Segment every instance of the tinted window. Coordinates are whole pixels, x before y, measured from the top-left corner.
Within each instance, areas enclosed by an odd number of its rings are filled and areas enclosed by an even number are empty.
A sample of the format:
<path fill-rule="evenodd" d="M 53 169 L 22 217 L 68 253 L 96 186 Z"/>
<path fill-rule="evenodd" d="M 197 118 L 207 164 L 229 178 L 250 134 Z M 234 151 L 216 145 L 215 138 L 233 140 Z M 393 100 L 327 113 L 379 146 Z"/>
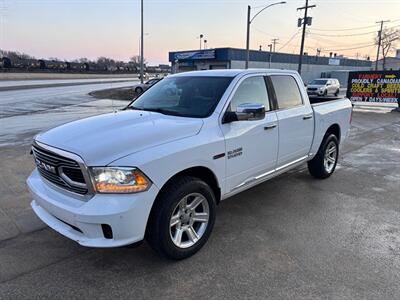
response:
<path fill-rule="evenodd" d="M 265 81 L 263 76 L 258 76 L 252 77 L 246 79 L 241 82 L 234 95 L 231 100 L 230 107 L 230 111 L 236 111 L 237 106 L 241 104 L 248 103 L 252 103 L 263 104 L 268 112 L 269 108 L 270 109 L 268 97 L 266 87 Z"/>
<path fill-rule="evenodd" d="M 292 76 L 282 75 L 277 75 L 275 76 L 271 76 L 271 80 L 274 88 L 279 108 L 282 109 L 293 107 L 297 106 L 302 105 L 302 99 L 300 91 L 298 86 L 295 80 Z"/>
<path fill-rule="evenodd" d="M 163 79 L 136 99 L 127 109 L 134 109 L 156 111 L 161 113 L 187 117 L 192 117 L 203 118 L 211 115 L 231 81 L 233 77 L 216 77 L 194 76 L 185 76 L 181 77 L 171 77 Z"/>
<path fill-rule="evenodd" d="M 313 85 L 325 85 L 327 82 L 327 80 L 314 80 L 310 83 Z"/>

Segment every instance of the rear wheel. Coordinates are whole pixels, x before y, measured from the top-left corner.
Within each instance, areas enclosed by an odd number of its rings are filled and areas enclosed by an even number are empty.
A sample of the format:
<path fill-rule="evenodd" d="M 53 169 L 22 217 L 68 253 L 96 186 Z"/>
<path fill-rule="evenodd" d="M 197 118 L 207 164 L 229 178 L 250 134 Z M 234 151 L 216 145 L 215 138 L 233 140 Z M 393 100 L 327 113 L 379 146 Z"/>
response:
<path fill-rule="evenodd" d="M 216 204 L 215 197 L 211 188 L 204 182 L 197 178 L 189 176 L 184 176 L 176 179 L 168 185 L 157 200 L 151 214 L 146 234 L 146 239 L 154 250 L 167 257 L 173 259 L 184 259 L 196 253 L 206 243 L 214 225 Z"/>
<path fill-rule="evenodd" d="M 330 177 L 333 173 L 336 167 L 339 153 L 338 140 L 336 136 L 332 134 L 328 134 L 324 139 L 316 155 L 312 160 L 308 162 L 308 168 L 311 175 L 316 178 L 323 179 Z"/>
<path fill-rule="evenodd" d="M 337 96 L 339 95 L 340 90 L 338 88 L 334 95 Z"/>

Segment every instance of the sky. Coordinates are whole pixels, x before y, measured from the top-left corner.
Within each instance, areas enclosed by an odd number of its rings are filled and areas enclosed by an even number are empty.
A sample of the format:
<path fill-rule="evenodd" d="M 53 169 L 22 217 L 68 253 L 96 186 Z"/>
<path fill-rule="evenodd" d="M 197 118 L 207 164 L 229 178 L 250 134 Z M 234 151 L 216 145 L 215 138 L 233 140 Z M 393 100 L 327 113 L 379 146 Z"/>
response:
<path fill-rule="evenodd" d="M 132 56 L 138 54 L 140 35 L 140 0 L 0 0 L 0 49 L 24 52 L 39 58 L 55 57 L 68 60 L 83 57 L 94 59 L 100 56 L 104 56 L 126 61 Z M 247 5 L 252 6 L 252 16 L 264 6 L 276 2 L 273 0 L 144 0 L 144 38 L 145 58 L 151 64 L 168 63 L 168 51 L 179 50 L 199 50 L 199 35 L 203 34 L 207 40 L 208 48 L 225 47 L 245 48 Z M 372 59 L 376 56 L 376 46 L 373 45 L 379 26 L 376 22 L 382 20 L 392 20 L 384 26 L 400 29 L 400 0 L 309 0 L 317 7 L 310 10 L 309 16 L 313 17 L 313 25 L 307 28 L 305 51 L 314 55 L 318 47 L 322 50 L 321 55 L 328 55 L 333 52 L 351 57 L 363 58 L 370 55 Z M 287 0 L 286 4 L 270 7 L 257 16 L 251 26 L 250 48 L 267 50 L 272 38 L 278 38 L 277 51 L 289 53 L 299 53 L 301 34 L 297 26 L 297 20 L 303 14 L 296 9 L 305 5 L 305 0 Z"/>

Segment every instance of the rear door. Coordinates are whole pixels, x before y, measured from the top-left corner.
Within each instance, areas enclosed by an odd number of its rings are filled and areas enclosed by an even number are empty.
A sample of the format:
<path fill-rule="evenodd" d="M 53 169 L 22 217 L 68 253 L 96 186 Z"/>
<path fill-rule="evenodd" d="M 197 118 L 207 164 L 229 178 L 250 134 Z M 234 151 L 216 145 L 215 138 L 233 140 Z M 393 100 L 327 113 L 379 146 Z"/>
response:
<path fill-rule="evenodd" d="M 270 75 L 270 81 L 272 84 L 276 102 L 277 102 L 277 113 L 279 132 L 279 143 L 277 167 L 282 167 L 307 157 L 312 143 L 314 131 L 313 112 L 311 105 L 305 103 L 297 81 L 292 75 Z"/>
<path fill-rule="evenodd" d="M 226 186 L 228 192 L 240 187 L 270 171 L 274 170 L 276 164 L 278 149 L 278 126 L 276 113 L 272 110 L 267 90 L 264 76 L 260 75 L 251 75 L 241 79 L 233 92 L 226 111 L 235 111 L 238 105 L 246 103 L 251 103 L 264 104 L 266 111 L 265 119 L 253 121 L 237 121 L 220 125 L 225 138 L 226 148 Z"/>

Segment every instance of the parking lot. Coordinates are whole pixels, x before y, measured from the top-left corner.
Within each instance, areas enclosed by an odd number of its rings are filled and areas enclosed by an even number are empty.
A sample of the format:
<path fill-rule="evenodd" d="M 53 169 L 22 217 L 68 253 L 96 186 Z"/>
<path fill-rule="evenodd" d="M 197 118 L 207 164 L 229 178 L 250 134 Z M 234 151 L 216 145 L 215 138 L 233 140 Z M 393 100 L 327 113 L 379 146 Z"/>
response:
<path fill-rule="evenodd" d="M 29 206 L 30 198 L 24 181 L 35 166 L 29 154 L 29 142 L 38 131 L 74 119 L 105 112 L 123 106 L 125 102 L 101 100 L 95 101 L 87 96 L 88 84 L 78 87 L 55 87 L 46 89 L 0 92 L 1 102 L 0 156 L 2 169 L 0 179 L 0 298 L 110 298 L 114 297 L 139 299 L 143 298 L 182 299 L 206 298 L 221 299 L 249 298 L 253 299 L 282 298 L 398 299 L 400 295 L 400 114 L 385 106 L 356 105 L 350 137 L 342 147 L 337 171 L 329 179 L 321 181 L 311 178 L 304 166 L 224 201 L 218 207 L 216 224 L 210 240 L 198 254 L 184 261 L 168 261 L 157 256 L 145 242 L 137 248 L 96 249 L 84 248 L 45 227 L 33 214 Z M 17 93 L 25 93 L 25 103 L 10 107 L 3 99 L 21 99 Z M 59 100 L 62 105 L 51 106 L 50 98 Z M 46 101 L 39 100 L 45 93 L 50 93 Z M 31 99 L 35 106 L 27 105 Z M 69 96 L 69 102 L 62 102 Z"/>

